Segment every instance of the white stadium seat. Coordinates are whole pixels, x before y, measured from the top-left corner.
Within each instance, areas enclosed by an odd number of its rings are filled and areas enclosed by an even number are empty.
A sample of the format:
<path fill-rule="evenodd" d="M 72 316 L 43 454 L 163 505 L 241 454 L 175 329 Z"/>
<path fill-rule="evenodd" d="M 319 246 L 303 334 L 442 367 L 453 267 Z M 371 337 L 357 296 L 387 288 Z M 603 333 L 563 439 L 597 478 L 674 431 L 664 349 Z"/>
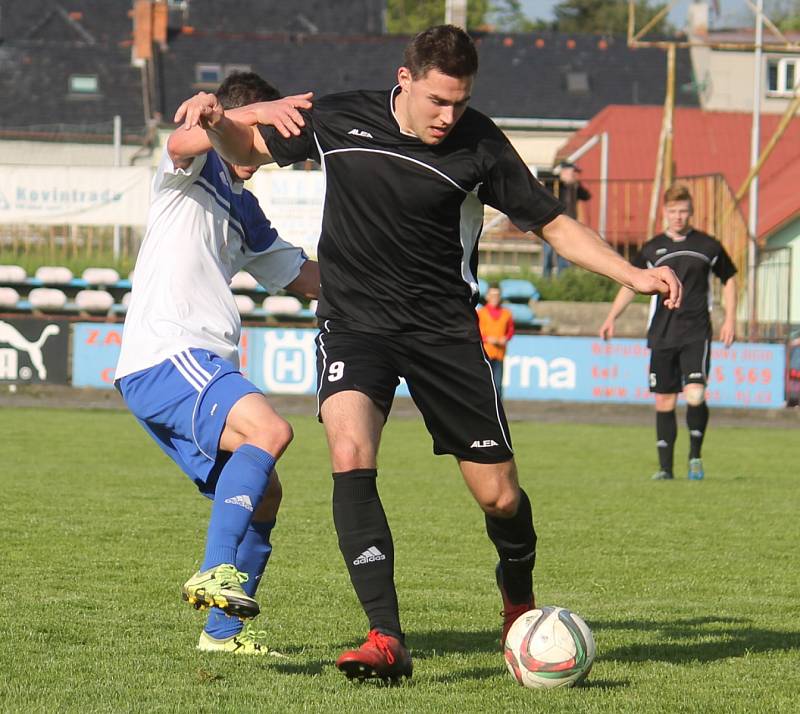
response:
<path fill-rule="evenodd" d="M 249 296 L 243 295 L 234 295 L 234 297 L 239 314 L 244 315 L 252 313 L 255 308 L 255 302 Z"/>
<path fill-rule="evenodd" d="M 232 277 L 231 286 L 230 286 L 232 290 L 241 290 L 250 291 L 258 289 L 258 281 L 251 275 L 244 271 L 240 271 Z"/>
<path fill-rule="evenodd" d="M 115 269 L 109 268 L 86 268 L 82 274 L 82 279 L 90 285 L 97 286 L 108 286 L 113 285 L 118 282 L 120 278 L 119 274 Z"/>
<path fill-rule="evenodd" d="M 110 310 L 114 303 L 114 298 L 109 292 L 102 290 L 80 290 L 75 297 L 75 304 L 79 309 L 87 312 L 102 313 L 106 313 Z"/>
<path fill-rule="evenodd" d="M 68 284 L 73 278 L 73 274 L 67 267 L 61 266 L 42 266 L 36 270 L 35 277 L 39 280 L 46 284 Z"/>
<path fill-rule="evenodd" d="M 19 294 L 15 289 L 8 287 L 0 287 L 0 308 L 12 308 L 16 306 L 19 300 Z"/>
<path fill-rule="evenodd" d="M 263 307 L 266 312 L 271 315 L 284 315 L 291 316 L 300 313 L 303 304 L 296 298 L 292 296 L 268 296 L 263 302 Z"/>
<path fill-rule="evenodd" d="M 59 289 L 47 288 L 37 288 L 30 291 L 28 299 L 34 309 L 47 310 L 62 310 L 66 304 L 67 300 L 65 293 Z"/>
<path fill-rule="evenodd" d="M 24 283 L 27 277 L 25 269 L 17 265 L 0 265 L 0 283 L 6 284 L 9 283 L 15 284 Z"/>
<path fill-rule="evenodd" d="M 318 300 L 314 299 L 312 299 L 309 303 L 309 308 L 308 308 L 312 313 L 316 314 L 318 304 Z"/>
<path fill-rule="evenodd" d="M 127 308 L 130 304 L 132 298 L 132 294 L 131 292 L 127 292 L 122 296 L 121 303 L 121 304 Z"/>

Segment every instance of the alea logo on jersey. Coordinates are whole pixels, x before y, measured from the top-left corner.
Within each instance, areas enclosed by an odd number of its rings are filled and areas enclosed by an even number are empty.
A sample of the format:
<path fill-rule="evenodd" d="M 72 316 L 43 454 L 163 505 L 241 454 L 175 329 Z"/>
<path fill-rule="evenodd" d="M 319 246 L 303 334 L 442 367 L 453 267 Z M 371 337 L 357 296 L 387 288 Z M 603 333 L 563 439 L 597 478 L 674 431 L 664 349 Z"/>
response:
<path fill-rule="evenodd" d="M 499 445 L 496 441 L 489 439 L 485 440 L 476 440 L 472 442 L 470 448 L 487 448 Z"/>
<path fill-rule="evenodd" d="M 348 132 L 348 135 L 352 135 L 367 138 L 373 138 L 372 134 L 366 131 L 354 128 Z"/>

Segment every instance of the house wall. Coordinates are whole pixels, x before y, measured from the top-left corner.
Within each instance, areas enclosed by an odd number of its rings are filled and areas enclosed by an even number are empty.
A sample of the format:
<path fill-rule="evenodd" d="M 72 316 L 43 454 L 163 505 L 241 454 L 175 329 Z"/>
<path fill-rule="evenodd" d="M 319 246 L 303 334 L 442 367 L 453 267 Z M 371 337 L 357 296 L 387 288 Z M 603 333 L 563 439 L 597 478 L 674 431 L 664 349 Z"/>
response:
<path fill-rule="evenodd" d="M 114 162 L 114 148 L 111 143 L 99 144 L 68 142 L 23 140 L 0 140 L 0 163 L 16 165 L 112 166 Z M 121 162 L 123 166 L 131 165 L 131 159 L 140 147 L 126 144 L 121 147 Z M 151 163 L 146 156 L 135 162 L 139 165 Z"/>
<path fill-rule="evenodd" d="M 795 325 L 800 324 L 800 215 L 767 239 L 767 249 L 789 248 L 791 252 L 789 275 L 790 274 L 789 296 L 790 306 L 790 322 Z"/>
<path fill-rule="evenodd" d="M 726 51 L 695 47 L 691 49 L 692 62 L 702 109 L 709 111 L 736 111 L 751 112 L 753 108 L 753 94 L 754 56 L 752 52 L 738 51 Z M 766 113 L 783 114 L 792 98 L 767 96 L 767 62 L 773 56 L 765 52 L 763 60 L 761 111 Z"/>

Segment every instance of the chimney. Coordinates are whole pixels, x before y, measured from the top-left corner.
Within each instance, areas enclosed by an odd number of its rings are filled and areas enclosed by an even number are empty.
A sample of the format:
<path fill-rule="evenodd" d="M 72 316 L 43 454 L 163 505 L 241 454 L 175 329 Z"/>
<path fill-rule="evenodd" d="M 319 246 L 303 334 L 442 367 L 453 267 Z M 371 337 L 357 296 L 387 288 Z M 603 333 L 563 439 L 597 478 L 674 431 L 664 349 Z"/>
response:
<path fill-rule="evenodd" d="M 467 0 L 446 0 L 445 7 L 445 23 L 454 25 L 465 30 L 467 29 Z"/>
<path fill-rule="evenodd" d="M 152 18 L 153 26 L 153 41 L 159 43 L 162 50 L 167 50 L 167 37 L 169 9 L 166 0 L 158 0 L 153 6 L 153 14 Z"/>
<path fill-rule="evenodd" d="M 133 55 L 134 63 L 152 59 L 153 29 L 153 8 L 150 0 L 135 0 L 133 13 L 134 29 L 134 36 Z"/>
<path fill-rule="evenodd" d="M 688 7 L 687 20 L 687 29 L 690 38 L 706 38 L 708 34 L 709 18 L 709 6 L 707 0 L 694 0 Z"/>

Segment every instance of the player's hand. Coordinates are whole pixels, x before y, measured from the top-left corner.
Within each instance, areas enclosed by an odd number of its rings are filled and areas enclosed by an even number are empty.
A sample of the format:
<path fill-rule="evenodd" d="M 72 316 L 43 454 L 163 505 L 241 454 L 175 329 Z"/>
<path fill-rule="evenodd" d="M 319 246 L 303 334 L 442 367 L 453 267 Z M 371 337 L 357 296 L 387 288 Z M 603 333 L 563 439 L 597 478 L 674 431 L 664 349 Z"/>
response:
<path fill-rule="evenodd" d="M 599 335 L 603 340 L 607 340 L 611 339 L 614 335 L 614 327 L 615 323 L 614 319 L 607 318 L 602 325 L 599 331 Z"/>
<path fill-rule="evenodd" d="M 730 323 L 726 322 L 722 326 L 720 332 L 720 341 L 723 342 L 726 348 L 730 347 L 735 340 L 735 322 Z"/>
<path fill-rule="evenodd" d="M 671 268 L 663 266 L 661 267 L 637 271 L 632 281 L 631 288 L 637 292 L 644 294 L 659 294 L 663 296 L 663 305 L 669 309 L 676 309 L 680 306 L 682 299 L 682 285 Z"/>
<path fill-rule="evenodd" d="M 283 137 L 299 136 L 302 128 L 305 124 L 299 109 L 311 110 L 313 93 L 308 92 L 303 94 L 289 96 L 281 99 L 268 102 L 263 102 L 250 106 L 256 115 L 257 123 L 274 126 Z"/>
<path fill-rule="evenodd" d="M 201 126 L 205 129 L 217 123 L 224 116 L 224 110 L 214 94 L 199 92 L 198 94 L 183 102 L 179 107 L 174 117 L 174 121 L 179 124 L 182 120 L 185 129 L 189 130 L 196 126 Z"/>

